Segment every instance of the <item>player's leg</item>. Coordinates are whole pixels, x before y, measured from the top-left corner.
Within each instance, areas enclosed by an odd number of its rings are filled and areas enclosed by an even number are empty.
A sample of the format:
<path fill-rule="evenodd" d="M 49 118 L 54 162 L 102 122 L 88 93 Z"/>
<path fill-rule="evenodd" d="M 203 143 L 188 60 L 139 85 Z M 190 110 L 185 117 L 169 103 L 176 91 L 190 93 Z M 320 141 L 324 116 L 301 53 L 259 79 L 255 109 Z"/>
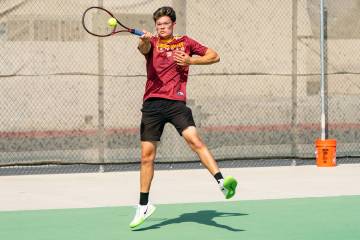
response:
<path fill-rule="evenodd" d="M 235 194 L 237 185 L 237 181 L 233 177 L 229 176 L 224 179 L 218 167 L 216 162 L 211 153 L 200 137 L 195 126 L 190 126 L 183 130 L 182 134 L 185 140 L 190 147 L 199 157 L 202 163 L 216 179 L 219 185 L 220 189 L 223 193 L 226 199 L 232 198 Z"/>
<path fill-rule="evenodd" d="M 143 193 L 149 193 L 154 173 L 154 162 L 156 155 L 157 142 L 146 141 L 142 141 L 141 144 L 141 156 L 140 177 L 140 192 Z M 147 204 L 147 200 L 145 200 L 145 204 Z"/>
<path fill-rule="evenodd" d="M 147 141 L 141 141 L 141 155 L 140 178 L 140 200 L 134 217 L 130 225 L 131 228 L 135 228 L 144 222 L 146 218 L 150 217 L 156 209 L 154 205 L 150 204 L 148 199 L 152 180 L 154 173 L 154 162 L 156 155 L 157 142 Z"/>
<path fill-rule="evenodd" d="M 182 135 L 186 142 L 189 146 L 199 157 L 202 163 L 209 171 L 212 175 L 214 175 L 220 171 L 217 164 L 209 150 L 202 140 L 197 132 L 196 127 L 194 126 L 190 126 L 183 130 Z"/>
<path fill-rule="evenodd" d="M 144 102 L 142 110 L 142 117 L 140 129 L 141 141 L 141 155 L 140 178 L 140 199 L 138 207 L 134 218 L 130 224 L 130 227 L 133 228 L 138 226 L 155 211 L 155 207 L 149 203 L 149 195 L 151 184 L 154 174 L 154 162 L 156 155 L 157 140 L 159 142 L 164 128 L 165 122 L 162 116 L 158 111 L 159 107 L 159 101 L 154 100 Z"/>
<path fill-rule="evenodd" d="M 228 177 L 224 179 L 218 167 L 216 162 L 207 147 L 203 142 L 197 132 L 196 129 L 191 110 L 184 102 L 177 101 L 168 108 L 167 116 L 169 120 L 175 127 L 180 135 L 184 137 L 185 140 L 191 148 L 199 157 L 203 165 L 205 166 L 218 182 L 220 188 L 224 194 L 227 199 L 234 196 L 237 183 L 235 179 L 231 177 Z"/>

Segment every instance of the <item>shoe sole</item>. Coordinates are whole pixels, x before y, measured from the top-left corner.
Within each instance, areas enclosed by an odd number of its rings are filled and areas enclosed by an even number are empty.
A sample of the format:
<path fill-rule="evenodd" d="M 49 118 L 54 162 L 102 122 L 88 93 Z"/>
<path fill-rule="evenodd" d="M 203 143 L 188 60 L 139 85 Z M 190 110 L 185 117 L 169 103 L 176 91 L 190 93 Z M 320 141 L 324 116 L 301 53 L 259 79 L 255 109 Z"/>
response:
<path fill-rule="evenodd" d="M 231 198 L 235 195 L 236 191 L 237 183 L 236 179 L 230 176 L 228 177 L 226 177 L 224 181 L 224 185 L 223 185 L 228 191 L 227 195 L 225 197 L 226 199 L 230 199 Z"/>

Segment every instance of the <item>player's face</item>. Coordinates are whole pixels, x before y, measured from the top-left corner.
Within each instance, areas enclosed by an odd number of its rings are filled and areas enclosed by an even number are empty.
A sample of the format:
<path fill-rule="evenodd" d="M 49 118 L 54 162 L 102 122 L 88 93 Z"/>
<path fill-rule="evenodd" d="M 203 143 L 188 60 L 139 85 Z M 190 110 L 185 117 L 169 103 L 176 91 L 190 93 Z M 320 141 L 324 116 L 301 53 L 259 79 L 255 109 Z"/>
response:
<path fill-rule="evenodd" d="M 157 34 L 158 34 L 160 38 L 166 39 L 172 37 L 173 35 L 173 30 L 176 23 L 174 22 L 172 22 L 171 18 L 167 16 L 162 16 L 164 17 L 161 17 L 155 22 Z"/>

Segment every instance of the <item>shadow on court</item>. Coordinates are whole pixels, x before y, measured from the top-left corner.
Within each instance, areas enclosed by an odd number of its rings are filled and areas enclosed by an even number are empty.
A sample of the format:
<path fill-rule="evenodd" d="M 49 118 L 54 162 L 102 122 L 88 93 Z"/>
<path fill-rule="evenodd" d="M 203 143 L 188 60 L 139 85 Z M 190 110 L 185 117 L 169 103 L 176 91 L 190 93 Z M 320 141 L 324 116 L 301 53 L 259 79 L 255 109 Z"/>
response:
<path fill-rule="evenodd" d="M 247 215 L 249 214 L 235 213 L 230 213 L 218 212 L 214 210 L 204 210 L 193 213 L 185 213 L 180 215 L 179 217 L 171 219 L 167 219 L 161 222 L 151 226 L 144 228 L 136 229 L 132 231 L 142 231 L 156 229 L 163 227 L 167 225 L 176 224 L 187 222 L 192 222 L 206 225 L 224 229 L 235 232 L 241 231 L 245 231 L 245 230 L 233 228 L 230 226 L 225 225 L 218 223 L 214 220 L 214 218 L 223 217 L 234 217 Z"/>

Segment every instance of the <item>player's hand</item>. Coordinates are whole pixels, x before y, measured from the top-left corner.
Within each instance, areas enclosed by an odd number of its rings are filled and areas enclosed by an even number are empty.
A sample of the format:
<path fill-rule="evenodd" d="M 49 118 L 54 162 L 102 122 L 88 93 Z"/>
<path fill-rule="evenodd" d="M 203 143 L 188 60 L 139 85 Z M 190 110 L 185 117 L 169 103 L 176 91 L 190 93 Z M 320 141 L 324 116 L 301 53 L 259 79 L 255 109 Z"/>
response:
<path fill-rule="evenodd" d="M 178 65 L 183 66 L 187 66 L 191 64 L 191 58 L 188 54 L 183 51 L 177 50 L 175 50 L 174 53 L 174 60 L 177 64 Z"/>
<path fill-rule="evenodd" d="M 151 37 L 153 36 L 152 33 L 148 32 L 145 30 L 143 30 L 144 34 L 138 38 L 140 38 L 140 41 L 146 42 L 146 43 L 150 41 Z"/>
<path fill-rule="evenodd" d="M 146 31 L 147 30 L 143 30 L 144 34 L 143 35 L 139 37 L 139 41 L 138 48 L 141 53 L 145 55 L 148 54 L 151 48 L 151 45 L 150 40 L 152 36 L 152 34 L 151 33 Z"/>

